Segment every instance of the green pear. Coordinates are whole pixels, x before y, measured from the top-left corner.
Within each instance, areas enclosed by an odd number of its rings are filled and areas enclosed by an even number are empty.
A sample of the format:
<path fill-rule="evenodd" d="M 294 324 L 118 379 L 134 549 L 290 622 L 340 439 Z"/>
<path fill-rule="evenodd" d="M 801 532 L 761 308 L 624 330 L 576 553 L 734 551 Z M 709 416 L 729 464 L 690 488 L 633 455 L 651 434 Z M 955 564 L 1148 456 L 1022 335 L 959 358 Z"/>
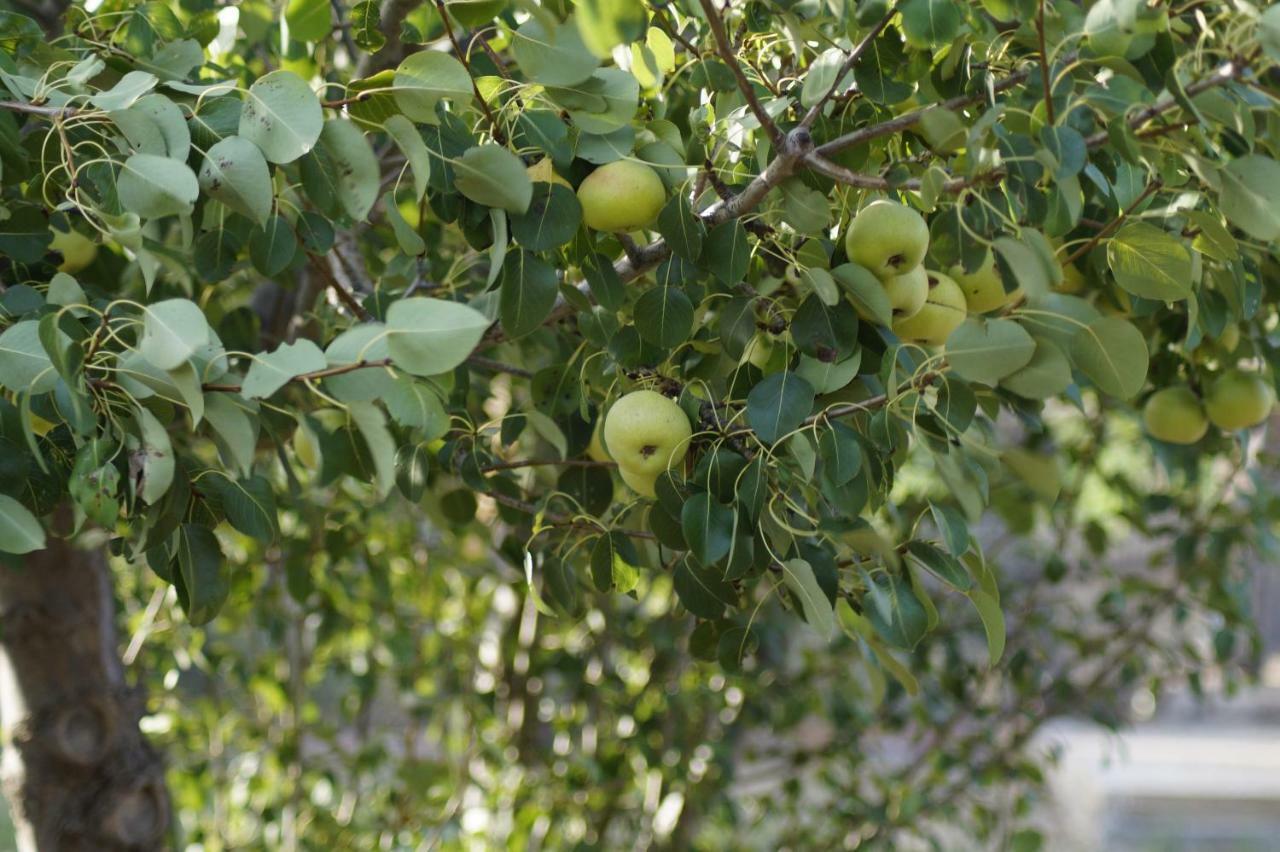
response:
<path fill-rule="evenodd" d="M 1232 431 L 1256 426 L 1268 417 L 1275 402 L 1275 392 L 1272 386 L 1259 375 L 1234 369 L 1225 372 L 1210 385 L 1205 397 L 1205 407 L 1210 421 L 1220 428 Z"/>
<path fill-rule="evenodd" d="M 592 229 L 609 232 L 625 232 L 640 229 L 652 224 L 665 203 L 665 187 L 658 173 L 647 165 L 627 160 L 618 160 L 599 167 L 580 183 L 577 195 L 582 208 L 584 222 Z"/>
<path fill-rule="evenodd" d="M 659 473 L 648 474 L 634 471 L 628 468 L 619 467 L 618 472 L 624 483 L 639 495 L 651 498 L 656 496 L 655 486 Z"/>
<path fill-rule="evenodd" d="M 587 456 L 592 460 L 599 462 L 611 462 L 612 459 L 603 443 L 602 434 L 603 418 L 597 420 L 592 432 L 592 436 L 586 451 Z"/>
<path fill-rule="evenodd" d="M 949 277 L 937 272 L 927 271 L 928 291 L 927 299 L 921 310 L 913 316 L 893 323 L 893 330 L 902 341 L 933 345 L 943 345 L 950 335 L 965 319 L 967 315 L 965 296 L 959 285 Z"/>
<path fill-rule="evenodd" d="M 621 469 L 644 476 L 654 476 L 682 461 L 688 449 L 692 431 L 688 418 L 678 404 L 659 393 L 648 389 L 628 393 L 615 402 L 606 415 L 604 430 L 604 441 L 609 453 Z"/>
<path fill-rule="evenodd" d="M 1178 386 L 1159 390 L 1149 397 L 1143 409 L 1143 421 L 1148 433 L 1159 440 L 1175 444 L 1195 444 L 1206 434 L 1209 424 L 1199 399 L 1188 387 Z"/>
<path fill-rule="evenodd" d="M 1006 292 L 992 251 L 988 250 L 983 264 L 974 272 L 966 274 L 960 264 L 950 268 L 949 275 L 959 284 L 965 295 L 968 311 L 972 313 L 986 313 L 1000 308 L 1021 297 L 1022 291 L 1021 286 L 1011 292 Z"/>
<path fill-rule="evenodd" d="M 901 204 L 886 200 L 877 200 L 858 212 L 846 232 L 845 245 L 849 260 L 866 268 L 883 281 L 914 269 L 923 261 L 929 242 L 929 228 L 919 213 Z"/>
<path fill-rule="evenodd" d="M 59 271 L 72 274 L 80 271 L 93 262 L 98 250 L 97 244 L 76 230 L 64 231 L 51 229 L 53 236 L 49 249 L 60 253 L 63 259 L 62 263 L 57 267 Z"/>
<path fill-rule="evenodd" d="M 929 290 L 927 273 L 922 266 L 918 266 L 908 272 L 888 278 L 882 283 L 889 300 L 895 322 L 915 316 L 924 306 L 928 297 Z"/>

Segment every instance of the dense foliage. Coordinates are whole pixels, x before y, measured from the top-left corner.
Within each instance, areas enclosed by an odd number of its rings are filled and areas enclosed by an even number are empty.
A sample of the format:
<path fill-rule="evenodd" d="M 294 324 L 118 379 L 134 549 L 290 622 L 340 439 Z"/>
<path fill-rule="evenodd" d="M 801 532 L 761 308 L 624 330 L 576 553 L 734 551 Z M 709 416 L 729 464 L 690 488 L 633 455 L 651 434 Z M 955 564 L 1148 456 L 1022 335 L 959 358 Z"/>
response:
<path fill-rule="evenodd" d="M 1247 577 L 1233 555 L 1270 540 L 1266 499 L 1241 492 L 1233 476 L 1255 459 L 1249 431 L 1270 413 L 1277 379 L 1280 11 L 1240 3 L 900 2 L 443 2 L 237 4 L 104 2 L 69 8 L 59 39 L 14 12 L 0 15 L 0 552 L 27 554 L 53 536 L 94 535 L 135 568 L 126 595 L 149 625 L 171 593 L 189 626 L 177 648 L 181 666 L 257 691 L 268 716 L 292 706 L 283 765 L 299 767 L 304 723 L 360 713 L 310 689 L 302 672 L 351 677 L 362 709 L 389 676 L 429 727 L 449 758 L 404 762 L 393 785 L 368 754 L 371 832 L 457 818 L 460 773 L 477 771 L 513 837 L 552 831 L 539 814 L 565 813 L 556 838 L 574 840 L 651 830 L 661 791 L 676 783 L 675 817 L 728 807 L 723 782 L 739 744 L 724 732 L 788 728 L 813 712 L 839 728 L 823 782 L 848 811 L 805 836 L 849 843 L 849 824 L 909 829 L 923 806 L 957 804 L 953 780 L 920 794 L 918 772 L 952 773 L 931 758 L 898 772 L 863 768 L 862 739 L 901 731 L 926 752 L 960 729 L 975 771 L 1012 777 L 1032 722 L 991 744 L 980 720 L 1043 716 L 1212 657 L 1236 662 L 1247 641 Z M 1147 642 L 1152 621 L 1203 618 L 1216 630 L 1212 650 L 1180 648 L 1160 665 L 1114 669 Z M 1134 532 L 1154 537 L 1171 558 L 1151 575 L 1103 568 L 1110 539 Z M 556 696 L 526 740 L 505 699 L 536 677 Z M 1003 566 L 976 531 L 993 508 L 1023 556 Z M 211 716 L 174 722 L 198 753 L 226 704 L 201 685 Z M 320 814 L 342 813 L 340 788 L 327 800 L 295 775 L 286 807 L 296 820 L 307 788 Z M 680 830 L 735 832 L 746 824 L 724 814 Z M 270 733 L 218 730 L 251 756 Z M 622 715 L 648 737 L 637 753 L 624 741 Z M 1096 681 L 1070 677 L 1082 659 L 1104 665 Z M 1096 586 L 1076 597 L 1057 583 L 1066 575 Z M 282 643 L 291 684 L 273 677 Z M 520 631 L 541 617 L 549 642 Z M 543 774 L 587 773 L 557 788 Z M 753 702 L 789 689 L 787 705 Z M 977 816 L 978 831 L 1010 824 Z"/>

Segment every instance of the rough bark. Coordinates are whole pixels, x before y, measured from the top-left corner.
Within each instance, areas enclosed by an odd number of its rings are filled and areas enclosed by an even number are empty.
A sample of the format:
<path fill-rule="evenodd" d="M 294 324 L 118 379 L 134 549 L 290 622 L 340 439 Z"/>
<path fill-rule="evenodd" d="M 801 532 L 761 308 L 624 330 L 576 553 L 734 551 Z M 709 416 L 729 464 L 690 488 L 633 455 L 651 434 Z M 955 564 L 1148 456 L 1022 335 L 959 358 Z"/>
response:
<path fill-rule="evenodd" d="M 170 808 L 160 756 L 143 737 L 137 725 L 144 708 L 141 693 L 126 684 L 115 630 L 112 580 L 102 552 L 76 550 L 66 541 L 51 538 L 48 549 L 28 556 L 20 568 L 0 567 L 0 740 L 4 747 L 0 778 L 12 808 L 22 852 L 115 852 L 162 849 L 169 824 Z"/>

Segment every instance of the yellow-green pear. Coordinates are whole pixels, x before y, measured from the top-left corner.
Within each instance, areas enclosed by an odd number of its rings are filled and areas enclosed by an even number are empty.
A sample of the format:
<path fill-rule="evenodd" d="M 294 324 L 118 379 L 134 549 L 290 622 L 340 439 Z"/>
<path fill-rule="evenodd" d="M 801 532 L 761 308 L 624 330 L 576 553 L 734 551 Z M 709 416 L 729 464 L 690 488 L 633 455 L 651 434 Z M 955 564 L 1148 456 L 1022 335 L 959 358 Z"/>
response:
<path fill-rule="evenodd" d="M 618 472 L 624 483 L 639 495 L 651 498 L 656 496 L 655 488 L 657 479 L 660 473 L 647 473 L 637 472 L 624 467 L 619 467 Z"/>
<path fill-rule="evenodd" d="M 51 229 L 53 236 L 49 249 L 60 253 L 63 259 L 57 271 L 73 274 L 80 271 L 92 263 L 96 256 L 98 249 L 97 244 L 76 230 L 62 231 L 55 229 Z"/>
<path fill-rule="evenodd" d="M 984 263 L 972 273 L 965 273 L 962 265 L 951 266 L 948 274 L 959 284 L 965 295 L 968 311 L 972 313 L 986 313 L 1000 308 L 1021 297 L 1022 293 L 1021 287 L 1007 293 L 995 261 L 994 253 L 988 249 Z"/>
<path fill-rule="evenodd" d="M 1159 440 L 1175 444 L 1194 444 L 1204 436 L 1208 428 L 1208 420 L 1198 397 L 1187 387 L 1178 386 L 1159 390 L 1150 396 L 1143 409 L 1143 420 L 1147 433 Z"/>
<path fill-rule="evenodd" d="M 1225 326 L 1216 340 L 1217 345 L 1226 353 L 1233 353 L 1239 344 L 1241 335 L 1238 324 L 1230 323 Z"/>
<path fill-rule="evenodd" d="M 627 160 L 618 160 L 600 167 L 583 180 L 577 193 L 582 209 L 584 222 L 592 229 L 609 232 L 624 232 L 644 228 L 654 221 L 665 203 L 665 187 L 658 173 L 647 165 Z"/>
<path fill-rule="evenodd" d="M 965 296 L 959 285 L 949 277 L 930 270 L 927 274 L 928 284 L 928 296 L 925 304 L 918 313 L 909 318 L 893 322 L 893 330 L 902 341 L 933 345 L 942 345 L 956 328 L 963 322 L 967 315 Z"/>
<path fill-rule="evenodd" d="M 592 435 L 586 451 L 588 458 L 598 462 L 611 462 L 612 460 L 607 451 L 603 443 L 602 434 L 602 429 L 603 419 L 597 419 Z"/>
<path fill-rule="evenodd" d="M 604 442 L 615 462 L 630 473 L 655 476 L 665 470 L 680 463 L 687 452 L 692 431 L 688 418 L 677 403 L 659 393 L 649 390 L 639 390 L 624 395 L 610 408 L 606 416 L 604 428 Z"/>
<path fill-rule="evenodd" d="M 928 297 L 929 289 L 927 273 L 921 265 L 901 275 L 893 276 L 883 281 L 883 287 L 889 300 L 895 322 L 915 316 L 924 306 Z"/>
<path fill-rule="evenodd" d="M 535 183 L 542 182 L 548 182 L 561 185 L 572 190 L 572 185 L 554 170 L 553 163 L 549 157 L 545 157 L 538 162 L 528 167 L 526 171 L 531 181 Z"/>
<path fill-rule="evenodd" d="M 846 232 L 845 245 L 849 260 L 866 268 L 883 281 L 911 270 L 923 261 L 929 242 L 929 229 L 923 217 L 912 209 L 896 202 L 885 200 L 877 200 L 858 212 Z"/>
<path fill-rule="evenodd" d="M 1205 407 L 1210 421 L 1220 428 L 1232 431 L 1256 426 L 1268 417 L 1275 403 L 1275 390 L 1261 375 L 1232 369 L 1225 372 L 1210 385 L 1205 396 Z"/>

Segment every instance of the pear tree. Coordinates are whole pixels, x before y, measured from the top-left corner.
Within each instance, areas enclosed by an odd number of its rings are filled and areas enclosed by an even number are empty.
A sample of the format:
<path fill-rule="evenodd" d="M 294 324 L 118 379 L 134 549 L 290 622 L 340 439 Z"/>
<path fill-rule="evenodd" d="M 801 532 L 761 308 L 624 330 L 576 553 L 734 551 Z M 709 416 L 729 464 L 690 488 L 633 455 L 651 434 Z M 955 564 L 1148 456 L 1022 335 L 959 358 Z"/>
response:
<path fill-rule="evenodd" d="M 1107 533 L 1064 507 L 1104 462 L 1075 450 L 1080 431 L 1129 429 L 1143 461 L 1195 486 L 1149 498 L 1170 509 L 1251 460 L 1251 442 L 1272 411 L 1280 368 L 1280 11 L 1253 2 L 1152 4 L 1129 0 L 878 0 L 361 2 L 101 2 L 0 15 L 0 547 L 0 614 L 37 613 L 0 648 L 27 701 L 0 701 L 0 727 L 27 730 L 11 789 L 33 848 L 60 848 L 68 829 L 46 800 L 52 776 L 76 765 L 75 830 L 94 848 L 154 848 L 169 821 L 156 761 L 136 730 L 140 709 L 109 671 L 86 675 L 83 691 L 66 691 L 66 671 L 96 672 L 118 655 L 108 631 L 84 629 L 78 658 L 47 645 L 48 595 L 110 593 L 60 577 L 77 542 L 147 577 L 189 630 L 211 623 L 238 592 L 245 546 L 277 551 L 291 538 L 280 507 L 352 502 L 410 510 L 442 531 L 488 526 L 497 556 L 545 618 L 586 619 L 648 588 L 668 588 L 690 635 L 683 652 L 734 677 L 760 673 L 785 645 L 857 649 L 856 666 L 907 688 L 951 647 L 940 612 L 978 624 L 985 670 L 1008 663 L 1001 563 L 977 532 L 986 519 L 1016 515 L 1015 532 L 1081 536 L 1105 549 Z M 1199 606 L 1240 616 L 1225 557 L 1188 582 Z M 1167 551 L 1177 561 L 1225 544 L 1212 523 L 1195 521 Z M 150 779 L 104 801 L 101 774 L 128 763 Z M 787 631 L 761 629 L 761 612 L 782 614 Z"/>

